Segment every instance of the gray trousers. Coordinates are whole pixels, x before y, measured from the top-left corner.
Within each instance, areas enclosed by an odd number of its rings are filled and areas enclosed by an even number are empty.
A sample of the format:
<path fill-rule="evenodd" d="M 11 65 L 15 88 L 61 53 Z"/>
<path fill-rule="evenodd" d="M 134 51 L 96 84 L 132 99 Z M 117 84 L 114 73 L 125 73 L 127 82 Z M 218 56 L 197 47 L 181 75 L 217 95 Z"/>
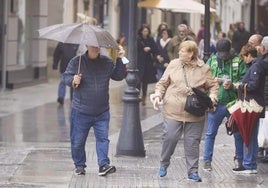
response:
<path fill-rule="evenodd" d="M 164 128 L 163 139 L 160 165 L 161 167 L 165 167 L 167 168 L 170 164 L 170 159 L 173 154 L 176 147 L 178 141 L 183 133 L 184 149 L 185 154 L 187 171 L 189 175 L 189 173 L 198 172 L 199 150 L 200 142 L 204 126 L 204 122 L 182 122 L 164 118 Z"/>

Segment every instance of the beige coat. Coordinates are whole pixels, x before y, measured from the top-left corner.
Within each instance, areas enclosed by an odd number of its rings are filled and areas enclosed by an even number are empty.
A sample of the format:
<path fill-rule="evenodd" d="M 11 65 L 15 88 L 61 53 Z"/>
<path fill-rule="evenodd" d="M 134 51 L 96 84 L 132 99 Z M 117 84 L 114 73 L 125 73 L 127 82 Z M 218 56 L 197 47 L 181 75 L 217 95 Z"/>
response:
<path fill-rule="evenodd" d="M 187 90 L 183 70 L 183 63 L 179 59 L 175 59 L 170 62 L 162 77 L 156 85 L 155 90 L 155 95 L 160 97 L 162 99 L 164 96 L 163 103 L 163 109 L 162 113 L 165 118 L 186 122 L 199 122 L 204 120 L 204 116 L 200 117 L 194 116 L 183 110 L 186 102 Z M 188 82 L 190 87 L 194 87 L 199 89 L 203 91 L 209 91 L 209 95 L 212 99 L 212 97 L 217 98 L 218 90 L 218 84 L 212 76 L 209 66 L 205 64 L 201 59 L 197 61 L 193 61 L 188 64 L 185 64 L 185 70 L 187 77 Z"/>

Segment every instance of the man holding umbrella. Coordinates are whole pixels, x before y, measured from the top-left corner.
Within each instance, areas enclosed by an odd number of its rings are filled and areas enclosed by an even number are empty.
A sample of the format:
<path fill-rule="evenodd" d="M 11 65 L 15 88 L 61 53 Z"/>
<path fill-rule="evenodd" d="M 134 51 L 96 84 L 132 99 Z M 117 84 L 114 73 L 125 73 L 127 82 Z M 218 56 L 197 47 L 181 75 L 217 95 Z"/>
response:
<path fill-rule="evenodd" d="M 110 115 L 109 106 L 109 84 L 110 78 L 117 81 L 120 81 L 126 77 L 126 67 L 121 58 L 124 56 L 124 51 L 122 47 L 118 53 L 115 66 L 112 60 L 107 57 L 100 54 L 100 48 L 98 47 L 87 45 L 87 52 L 79 57 L 73 58 L 68 65 L 67 69 L 63 74 L 63 79 L 65 84 L 74 88 L 71 112 L 71 130 L 70 134 L 71 138 L 71 152 L 75 167 L 75 174 L 80 175 L 84 175 L 86 166 L 86 158 L 85 145 L 90 128 L 93 128 L 96 140 L 96 151 L 98 159 L 99 171 L 98 175 L 103 176 L 116 171 L 115 166 L 111 166 L 108 156 L 109 142 L 108 136 Z"/>
<path fill-rule="evenodd" d="M 110 116 L 109 105 L 109 85 L 110 79 L 121 81 L 126 77 L 126 64 L 128 61 L 124 56 L 124 52 L 123 48 L 120 48 L 110 33 L 104 29 L 93 25 L 86 21 L 82 23 L 60 24 L 52 25 L 38 30 L 40 38 L 54 40 L 65 43 L 80 44 L 79 48 L 86 46 L 87 48 L 85 53 L 75 57 L 71 60 L 62 76 L 62 79 L 66 85 L 74 88 L 70 119 L 71 129 L 70 133 L 71 141 L 71 152 L 75 167 L 75 174 L 80 175 L 85 175 L 86 159 L 85 146 L 88 134 L 91 127 L 93 128 L 96 140 L 96 150 L 98 159 L 99 171 L 99 175 L 103 176 L 116 171 L 115 167 L 110 165 L 110 161 L 108 157 L 109 141 L 108 137 Z M 108 48 L 119 49 L 115 65 L 111 59 L 99 53 L 101 48 Z"/>

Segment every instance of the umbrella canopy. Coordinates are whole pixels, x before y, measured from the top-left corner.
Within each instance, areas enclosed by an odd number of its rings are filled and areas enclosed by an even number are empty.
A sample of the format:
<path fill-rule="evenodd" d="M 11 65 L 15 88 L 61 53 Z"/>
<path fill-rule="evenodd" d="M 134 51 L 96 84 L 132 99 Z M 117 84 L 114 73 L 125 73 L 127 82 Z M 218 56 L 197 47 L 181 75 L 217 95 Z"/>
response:
<path fill-rule="evenodd" d="M 153 8 L 165 10 L 170 10 L 174 12 L 178 12 L 195 13 L 200 13 L 204 14 L 204 5 L 198 2 L 191 0 L 186 0 L 188 1 L 182 0 L 146 0 L 138 3 L 138 7 L 149 8 Z M 211 9 L 211 11 L 215 11 L 215 9 Z"/>
<path fill-rule="evenodd" d="M 181 6 L 182 2 L 182 0 L 147 0 L 139 2 L 138 3 L 138 7 L 149 8 L 155 8 L 159 9 L 170 10 L 178 7 L 179 8 Z"/>
<path fill-rule="evenodd" d="M 92 25 L 87 22 L 82 23 L 62 24 L 58 24 L 46 27 L 38 30 L 40 39 L 41 38 L 50 39 L 50 40 L 54 40 L 65 43 L 81 44 L 88 45 L 98 47 L 111 48 L 118 49 L 118 44 L 117 44 L 115 39 L 111 36 L 111 34 L 104 29 L 101 28 L 97 26 Z"/>
<path fill-rule="evenodd" d="M 181 3 L 181 6 L 179 7 L 177 7 L 171 10 L 173 12 L 179 12 L 190 13 L 194 13 L 205 14 L 205 8 L 204 4 L 202 4 L 198 2 L 190 0 L 191 1 L 183 1 L 185 2 Z M 210 8 L 210 12 L 216 12 L 216 10 L 212 8 Z"/>
<path fill-rule="evenodd" d="M 263 109 L 263 107 L 258 104 L 254 99 L 252 99 L 248 101 L 244 100 L 239 100 L 232 106 L 228 109 L 235 121 L 237 125 L 239 131 L 241 135 L 246 146 L 247 148 L 249 145 L 250 139 L 252 134 L 252 130 L 256 123 Z"/>

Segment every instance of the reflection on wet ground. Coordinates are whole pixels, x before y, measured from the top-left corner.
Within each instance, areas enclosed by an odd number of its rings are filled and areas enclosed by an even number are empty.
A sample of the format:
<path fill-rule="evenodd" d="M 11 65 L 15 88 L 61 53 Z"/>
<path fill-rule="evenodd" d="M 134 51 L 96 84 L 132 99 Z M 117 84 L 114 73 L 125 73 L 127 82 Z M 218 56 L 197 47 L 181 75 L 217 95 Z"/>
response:
<path fill-rule="evenodd" d="M 69 110 L 66 104 L 64 107 L 60 106 L 56 103 L 51 103 L 41 106 L 37 107 L 0 118 L 0 141 L 3 142 L 62 142 L 69 141 L 69 125 L 68 116 Z"/>
<path fill-rule="evenodd" d="M 0 122 L 0 187 L 10 187 L 15 188 L 28 187 L 51 187 L 56 188 L 69 187 L 69 183 L 73 176 L 73 170 L 74 166 L 71 158 L 69 133 L 70 129 L 69 115 L 70 113 L 70 100 L 66 98 L 64 105 L 60 106 L 57 102 L 41 102 L 46 98 L 39 98 L 40 100 L 34 98 L 30 108 L 14 110 L 10 108 L 5 111 L 5 108 L 1 111 Z M 119 132 L 122 122 L 124 107 L 121 96 L 125 93 L 123 87 L 113 87 L 110 93 L 110 110 L 111 114 L 110 129 L 110 135 L 115 135 Z M 147 106 L 140 106 L 140 120 L 146 119 L 148 116 L 156 113 L 152 107 L 148 99 Z M 90 133 L 87 144 L 89 148 L 94 148 L 93 128 Z M 89 157 L 96 157 L 93 149 L 93 154 Z M 17 105 L 22 107 L 25 103 Z M 12 103 L 17 101 L 7 101 Z M 36 101 L 38 105 L 34 105 Z M 25 106 L 28 107 L 28 102 Z"/>
<path fill-rule="evenodd" d="M 49 103 L 26 110 L 12 114 L 13 115 L 4 116 L 0 118 L 0 142 L 43 142 L 69 142 L 69 128 L 70 100 L 66 98 L 64 105 L 62 106 L 55 102 Z M 122 122 L 123 115 L 124 105 L 122 98 L 124 91 L 123 87 L 119 87 L 111 89 L 110 96 L 110 110 L 111 114 L 110 129 L 110 134 L 118 132 L 121 126 Z M 152 106 L 148 100 L 146 106 L 140 105 L 140 121 L 151 115 L 156 113 L 152 108 Z"/>

